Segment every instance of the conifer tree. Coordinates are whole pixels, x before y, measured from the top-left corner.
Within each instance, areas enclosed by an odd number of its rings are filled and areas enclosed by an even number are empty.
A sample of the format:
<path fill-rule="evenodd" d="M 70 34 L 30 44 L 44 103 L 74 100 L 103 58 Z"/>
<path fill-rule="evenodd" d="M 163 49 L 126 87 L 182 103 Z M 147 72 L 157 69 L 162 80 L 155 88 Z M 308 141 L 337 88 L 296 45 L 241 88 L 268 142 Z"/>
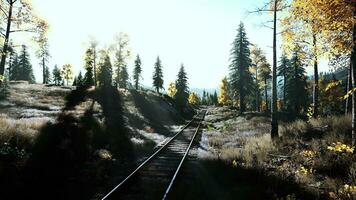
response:
<path fill-rule="evenodd" d="M 264 59 L 260 67 L 259 79 L 263 81 L 264 94 L 266 106 L 266 111 L 270 110 L 269 109 L 268 98 L 267 88 L 268 90 L 268 82 L 267 82 L 271 77 L 271 69 L 269 64 L 268 64 L 266 59 Z"/>
<path fill-rule="evenodd" d="M 19 70 L 19 64 L 18 55 L 14 49 L 12 52 L 11 50 L 10 57 L 8 71 L 9 78 L 10 82 L 12 80 L 19 80 L 20 71 Z"/>
<path fill-rule="evenodd" d="M 52 79 L 50 71 L 48 66 L 46 66 L 45 69 L 45 73 L 46 77 L 45 84 L 48 84 L 52 82 Z"/>
<path fill-rule="evenodd" d="M 83 83 L 83 77 L 81 71 L 80 71 L 77 77 L 77 86 L 83 86 L 84 81 Z"/>
<path fill-rule="evenodd" d="M 85 66 L 84 67 L 86 71 L 85 75 L 84 76 L 83 84 L 88 87 L 93 86 L 94 84 L 94 76 L 93 72 L 94 68 L 94 55 L 93 48 L 88 48 L 85 53 L 85 59 L 84 57 L 85 62 Z"/>
<path fill-rule="evenodd" d="M 288 71 L 286 87 L 286 105 L 288 110 L 292 113 L 297 115 L 301 115 L 303 110 L 306 111 L 308 105 L 308 101 L 307 84 L 306 77 L 305 66 L 301 57 L 301 51 L 300 47 L 296 44 L 291 60 L 291 67 Z"/>
<path fill-rule="evenodd" d="M 49 61 L 50 54 L 49 53 L 49 46 L 47 36 L 46 38 L 44 34 L 41 34 L 37 41 L 39 44 L 39 48 L 36 52 L 36 57 L 40 59 L 40 63 L 39 63 L 42 68 L 43 80 L 43 84 L 49 83 L 48 82 L 48 78 L 49 74 L 46 74 L 46 68 Z"/>
<path fill-rule="evenodd" d="M 120 88 L 126 88 L 128 87 L 128 83 L 129 77 L 127 67 L 127 59 L 130 57 L 131 53 L 129 49 L 129 39 L 128 35 L 124 33 L 120 33 L 119 35 L 115 36 L 115 56 L 116 60 L 114 64 L 116 73 L 115 82 Z"/>
<path fill-rule="evenodd" d="M 62 78 L 61 73 L 57 65 L 55 65 L 52 73 L 53 77 L 53 80 L 54 84 L 58 86 L 59 84 L 60 86 L 62 82 Z"/>
<path fill-rule="evenodd" d="M 141 61 L 139 55 L 136 56 L 136 57 L 134 69 L 133 76 L 135 89 L 138 90 L 140 77 L 141 77 L 142 70 L 141 65 Z"/>
<path fill-rule="evenodd" d="M 283 100 L 285 104 L 286 98 L 286 92 L 287 74 L 289 69 L 290 63 L 290 62 L 286 55 L 283 53 L 280 59 L 279 65 L 277 69 L 277 75 L 283 77 L 283 78 L 284 79 L 279 81 L 280 84 L 283 80 L 283 85 L 281 87 L 283 90 Z"/>
<path fill-rule="evenodd" d="M 99 86 L 111 86 L 112 84 L 112 66 L 109 55 L 108 54 L 106 51 L 102 50 L 101 52 L 100 50 L 100 57 L 98 65 L 98 76 Z"/>
<path fill-rule="evenodd" d="M 19 59 L 18 67 L 19 73 L 17 80 L 24 80 L 29 82 L 30 83 L 34 83 L 35 81 L 34 75 L 33 73 L 32 66 L 29 59 L 30 59 L 30 57 L 27 51 L 27 48 L 24 44 L 22 47 L 22 51 L 20 52 Z"/>
<path fill-rule="evenodd" d="M 176 87 L 177 91 L 174 97 L 175 98 L 177 107 L 182 113 L 184 109 L 187 106 L 189 94 L 188 81 L 187 75 L 184 68 L 183 64 L 182 64 L 178 73 L 177 79 L 176 82 Z"/>
<path fill-rule="evenodd" d="M 230 79 L 230 83 L 232 87 L 231 89 L 233 90 L 235 99 L 238 96 L 240 107 L 240 112 L 246 111 L 246 96 L 250 94 L 253 84 L 252 77 L 249 71 L 249 68 L 251 63 L 250 56 L 249 43 L 247 39 L 244 26 L 242 22 L 241 22 L 238 29 L 238 33 L 233 43 L 233 47 L 231 51 Z"/>
<path fill-rule="evenodd" d="M 156 62 L 154 66 L 153 81 L 153 85 L 156 90 L 157 93 L 159 93 L 160 89 L 163 89 L 163 76 L 161 60 L 160 59 L 158 55 L 156 61 Z"/>

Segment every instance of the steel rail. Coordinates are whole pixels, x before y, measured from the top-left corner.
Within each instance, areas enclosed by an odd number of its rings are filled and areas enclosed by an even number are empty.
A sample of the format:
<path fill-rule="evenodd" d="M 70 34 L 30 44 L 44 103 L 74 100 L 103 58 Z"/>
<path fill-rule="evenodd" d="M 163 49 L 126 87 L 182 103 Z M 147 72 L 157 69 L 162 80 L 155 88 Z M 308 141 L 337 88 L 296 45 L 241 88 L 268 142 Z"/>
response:
<path fill-rule="evenodd" d="M 108 199 L 110 195 L 123 185 L 132 177 L 144 166 L 148 163 L 159 153 L 165 148 L 179 135 L 197 118 L 193 117 L 193 119 L 188 122 L 182 129 L 167 141 L 166 144 L 165 144 L 156 151 L 148 158 L 143 162 L 131 173 L 121 182 L 116 186 L 108 193 L 101 199 L 104 200 Z M 203 117 L 203 119 L 205 115 L 204 113 Z M 198 115 L 197 113 L 196 117 Z"/>
<path fill-rule="evenodd" d="M 197 128 L 190 142 L 189 146 L 188 146 L 184 155 L 180 163 L 177 168 L 173 177 L 171 180 L 171 181 L 165 192 L 164 196 L 163 196 L 162 200 L 165 200 L 167 198 L 168 194 L 170 191 L 173 185 L 176 178 L 177 178 L 178 174 L 179 173 L 184 161 L 188 154 L 197 134 L 199 131 L 201 123 L 204 119 L 205 115 L 207 111 L 205 111 L 202 118 L 199 123 Z"/>

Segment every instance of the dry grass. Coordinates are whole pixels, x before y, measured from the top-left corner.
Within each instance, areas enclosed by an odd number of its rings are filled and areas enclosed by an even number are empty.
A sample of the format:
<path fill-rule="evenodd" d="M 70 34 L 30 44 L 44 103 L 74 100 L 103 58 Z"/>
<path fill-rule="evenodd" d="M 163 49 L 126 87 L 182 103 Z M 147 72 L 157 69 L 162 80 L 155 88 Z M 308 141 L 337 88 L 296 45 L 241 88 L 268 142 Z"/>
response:
<path fill-rule="evenodd" d="M 42 126 L 47 123 L 49 119 L 47 118 L 42 118 L 20 119 L 14 119 L 10 118 L 5 115 L 0 115 L 0 143 L 4 143 L 15 142 L 16 146 L 20 148 L 26 148 L 31 147 Z"/>
<path fill-rule="evenodd" d="M 242 150 L 241 151 L 241 156 L 248 166 L 252 166 L 256 164 L 261 164 L 265 162 L 268 158 L 268 153 L 274 150 L 275 148 L 271 140 L 271 139 L 270 135 L 266 134 L 265 134 L 261 136 L 250 137 L 246 138 L 245 143 Z"/>

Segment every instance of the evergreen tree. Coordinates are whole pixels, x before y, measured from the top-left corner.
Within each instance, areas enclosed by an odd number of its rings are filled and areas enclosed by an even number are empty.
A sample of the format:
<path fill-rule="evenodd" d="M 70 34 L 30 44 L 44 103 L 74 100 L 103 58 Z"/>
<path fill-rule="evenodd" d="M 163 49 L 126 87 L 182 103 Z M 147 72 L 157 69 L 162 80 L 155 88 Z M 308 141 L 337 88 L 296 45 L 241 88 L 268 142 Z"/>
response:
<path fill-rule="evenodd" d="M 286 89 L 287 77 L 287 73 L 289 69 L 290 65 L 290 61 L 289 60 L 285 54 L 282 54 L 281 58 L 280 59 L 279 65 L 277 69 L 278 72 L 277 75 L 283 77 L 283 78 L 284 79 L 279 81 L 280 85 L 283 80 L 283 84 L 281 87 L 283 90 L 283 100 L 285 104 L 286 98 Z"/>
<path fill-rule="evenodd" d="M 40 66 L 42 66 L 43 80 L 43 84 L 49 83 L 48 82 L 48 78 L 49 74 L 46 74 L 47 63 L 48 63 L 50 55 L 49 52 L 49 46 L 47 36 L 46 38 L 45 34 L 40 34 L 40 36 L 37 41 L 39 45 L 39 49 L 36 51 L 36 55 L 40 60 Z"/>
<path fill-rule="evenodd" d="M 19 66 L 18 54 L 14 51 L 13 50 L 10 54 L 10 57 L 8 71 L 9 79 L 10 81 L 15 80 L 19 80 L 20 73 Z"/>
<path fill-rule="evenodd" d="M 30 83 L 34 83 L 35 81 L 34 75 L 33 73 L 32 66 L 29 59 L 31 59 L 28 57 L 30 57 L 27 51 L 27 48 L 24 44 L 22 47 L 22 50 L 19 56 L 19 61 L 18 65 L 19 75 L 17 80 L 24 80 L 29 82 Z"/>
<path fill-rule="evenodd" d="M 302 110 L 306 111 L 308 104 L 307 84 L 305 72 L 304 64 L 301 58 L 301 49 L 297 44 L 294 50 L 293 49 L 293 54 L 291 60 L 291 66 L 287 73 L 286 94 L 286 104 L 287 110 L 294 114 L 298 115 L 302 114 Z"/>
<path fill-rule="evenodd" d="M 129 73 L 128 75 L 127 65 L 125 64 L 126 65 L 122 65 L 121 68 L 119 75 L 119 80 L 118 78 L 119 82 L 118 83 L 120 88 L 124 88 L 127 89 L 128 87 Z"/>
<path fill-rule="evenodd" d="M 48 84 L 52 82 L 51 74 L 48 66 L 45 66 L 45 76 L 46 74 L 45 84 Z"/>
<path fill-rule="evenodd" d="M 60 86 L 62 82 L 62 78 L 61 73 L 57 65 L 55 65 L 52 73 L 53 75 L 53 80 L 54 84 L 58 86 L 59 84 Z"/>
<path fill-rule="evenodd" d="M 179 71 L 176 82 L 176 87 L 177 91 L 174 97 L 175 101 L 176 99 L 177 108 L 182 112 L 186 106 L 188 102 L 189 92 L 188 84 L 187 75 L 184 68 L 183 64 L 182 64 Z"/>
<path fill-rule="evenodd" d="M 73 86 L 77 86 L 78 85 L 77 82 L 77 77 L 74 77 L 74 79 L 72 85 Z"/>
<path fill-rule="evenodd" d="M 206 92 L 204 88 L 201 102 L 202 105 L 207 105 Z"/>
<path fill-rule="evenodd" d="M 98 77 L 99 85 L 102 86 L 111 86 L 112 84 L 112 66 L 109 55 L 108 54 L 106 51 L 102 50 L 100 53 L 100 57 L 98 65 L 99 70 L 98 73 Z"/>
<path fill-rule="evenodd" d="M 83 77 L 81 71 L 80 71 L 77 77 L 77 86 L 83 86 L 84 84 Z"/>
<path fill-rule="evenodd" d="M 124 33 L 120 33 L 119 35 L 115 37 L 115 46 L 116 52 L 115 54 L 116 60 L 114 64 L 116 68 L 116 74 L 115 83 L 121 88 L 126 88 L 128 87 L 128 83 L 129 77 L 128 73 L 126 60 L 130 57 L 131 53 L 129 49 L 129 39 L 128 35 Z"/>
<path fill-rule="evenodd" d="M 88 48 L 85 53 L 85 59 L 84 57 L 85 62 L 85 66 L 84 67 L 86 71 L 85 75 L 84 76 L 83 84 L 88 87 L 93 86 L 94 84 L 94 77 L 93 73 L 94 63 L 94 53 L 93 48 Z"/>
<path fill-rule="evenodd" d="M 141 65 L 141 61 L 139 55 L 136 56 L 136 57 L 134 69 L 133 76 L 135 89 L 138 90 L 140 77 L 141 77 L 142 70 Z"/>
<path fill-rule="evenodd" d="M 241 22 L 238 29 L 238 33 L 233 43 L 233 47 L 231 51 L 230 79 L 230 83 L 232 87 L 231 89 L 233 90 L 235 98 L 238 97 L 240 106 L 240 112 L 244 112 L 246 109 L 246 104 L 245 100 L 247 95 L 249 95 L 253 86 L 253 82 L 251 74 L 249 71 L 249 67 L 251 63 L 250 56 L 249 43 L 247 39 L 244 26 L 242 22 Z"/>
<path fill-rule="evenodd" d="M 161 61 L 159 57 L 158 56 L 154 67 L 153 81 L 153 85 L 156 90 L 157 93 L 159 93 L 159 90 L 162 89 L 163 89 L 163 77 L 162 66 Z M 177 89 L 178 91 L 178 88 Z"/>
<path fill-rule="evenodd" d="M 268 84 L 267 81 L 272 77 L 271 74 L 271 70 L 270 65 L 266 62 L 268 61 L 264 60 L 261 65 L 260 68 L 259 79 L 263 81 L 264 94 L 266 107 L 266 111 L 270 110 L 269 109 L 268 96 L 267 90 L 268 88 Z"/>

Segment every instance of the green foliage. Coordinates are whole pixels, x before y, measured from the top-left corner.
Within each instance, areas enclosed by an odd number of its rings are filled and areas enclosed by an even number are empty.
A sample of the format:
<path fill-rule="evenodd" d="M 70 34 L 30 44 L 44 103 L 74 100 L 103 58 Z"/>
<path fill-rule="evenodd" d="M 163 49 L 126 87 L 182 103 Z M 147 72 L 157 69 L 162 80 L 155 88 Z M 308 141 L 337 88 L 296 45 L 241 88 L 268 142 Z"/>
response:
<path fill-rule="evenodd" d="M 137 55 L 135 62 L 134 70 L 133 75 L 134 85 L 136 90 L 138 90 L 140 77 L 141 77 L 142 70 L 141 65 L 141 61 L 139 55 Z"/>
<path fill-rule="evenodd" d="M 88 48 L 86 51 L 84 61 L 85 59 L 85 64 L 84 69 L 85 67 L 86 72 L 84 76 L 83 84 L 86 86 L 93 86 L 94 84 L 94 77 L 93 73 L 94 61 L 94 53 L 92 48 Z"/>
<path fill-rule="evenodd" d="M 186 106 L 187 106 L 188 102 L 189 93 L 188 82 L 187 74 L 186 73 L 183 64 L 182 64 L 179 71 L 176 82 L 176 87 L 177 91 L 174 97 L 174 98 L 176 101 L 177 108 L 181 111 L 183 111 Z"/>
<path fill-rule="evenodd" d="M 157 92 L 158 94 L 160 89 L 163 89 L 163 82 L 164 84 L 163 78 L 163 74 L 161 61 L 159 57 L 158 56 L 156 62 L 154 66 L 153 81 L 153 85 L 155 88 Z M 178 78 L 179 80 L 179 75 Z"/>
<path fill-rule="evenodd" d="M 296 116 L 304 114 L 307 110 L 308 104 L 308 96 L 307 87 L 306 74 L 302 57 L 300 54 L 301 52 L 300 48 L 297 45 L 293 52 L 291 60 L 291 65 L 287 72 L 286 80 L 285 97 L 286 97 L 285 102 L 286 107 L 288 111 L 296 115 Z"/>
<path fill-rule="evenodd" d="M 100 53 L 100 57 L 98 65 L 98 81 L 100 86 L 111 86 L 112 84 L 112 66 L 109 55 L 108 54 L 106 51 L 102 50 Z"/>
<path fill-rule="evenodd" d="M 245 29 L 243 23 L 241 22 L 238 29 L 238 33 L 233 43 L 233 47 L 231 51 L 231 56 L 230 75 L 229 79 L 234 98 L 239 98 L 240 107 L 240 111 L 243 112 L 246 110 L 246 96 L 250 94 L 253 87 L 253 81 L 250 71 L 249 73 L 249 68 L 251 63 L 249 46 L 250 44 L 247 39 Z"/>
<path fill-rule="evenodd" d="M 286 89 L 287 75 L 288 71 L 290 67 L 290 61 L 285 54 L 282 54 L 281 59 L 280 57 L 279 65 L 277 69 L 277 76 L 279 76 L 283 77 L 283 79 L 279 81 L 280 88 L 282 88 L 283 92 L 283 101 L 287 100 L 286 99 Z M 283 80 L 283 85 L 282 83 Z"/>
<path fill-rule="evenodd" d="M 62 78 L 61 73 L 57 65 L 55 65 L 52 73 L 53 77 L 53 81 L 55 85 L 61 85 L 63 79 Z"/>
<path fill-rule="evenodd" d="M 323 77 L 319 80 L 320 96 L 320 110 L 322 115 L 338 115 L 344 113 L 343 104 L 343 100 L 344 90 L 341 86 L 341 81 L 339 81 L 334 77 L 330 80 L 328 80 Z"/>
<path fill-rule="evenodd" d="M 21 51 L 19 55 L 14 51 L 10 54 L 9 71 L 9 79 L 12 80 L 22 80 L 30 82 L 28 83 L 33 83 L 35 82 L 35 78 L 33 73 L 32 66 L 30 62 L 30 56 L 25 45 L 23 45 Z"/>

